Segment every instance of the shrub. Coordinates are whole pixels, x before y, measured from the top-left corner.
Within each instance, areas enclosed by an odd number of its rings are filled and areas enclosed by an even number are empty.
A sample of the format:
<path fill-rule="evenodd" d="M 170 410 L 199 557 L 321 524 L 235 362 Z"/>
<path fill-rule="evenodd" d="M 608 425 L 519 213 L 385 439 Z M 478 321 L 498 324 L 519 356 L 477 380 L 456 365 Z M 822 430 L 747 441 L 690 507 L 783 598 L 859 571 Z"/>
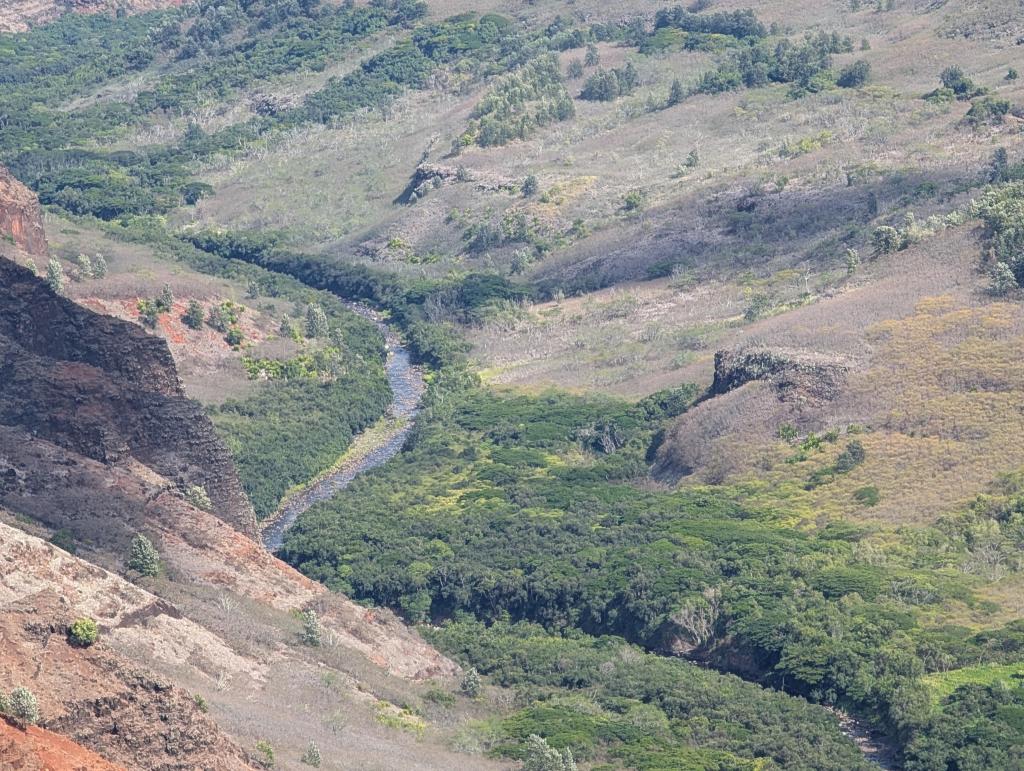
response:
<path fill-rule="evenodd" d="M 976 85 L 968 78 L 959 66 L 949 66 L 942 71 L 940 78 L 943 87 L 952 91 L 958 101 L 966 101 L 985 93 L 985 89 Z"/>
<path fill-rule="evenodd" d="M 887 254 L 897 251 L 904 248 L 903 238 L 897 230 L 890 226 L 880 226 L 875 229 L 872 235 L 872 242 L 875 256 Z"/>
<path fill-rule="evenodd" d="M 207 701 L 202 695 L 198 694 L 193 694 L 193 701 L 200 712 L 205 713 L 209 713 L 209 706 Z"/>
<path fill-rule="evenodd" d="M 245 336 L 241 329 L 237 326 L 230 327 L 225 335 L 225 340 L 231 347 L 238 347 L 244 342 Z"/>
<path fill-rule="evenodd" d="M 92 260 L 92 277 L 99 279 L 103 278 L 107 275 L 108 269 L 107 263 L 104 255 L 97 253 Z"/>
<path fill-rule="evenodd" d="M 142 534 L 136 534 L 131 543 L 127 564 L 128 568 L 135 571 L 144 576 L 157 576 L 160 571 L 160 561 L 158 552 L 150 540 Z"/>
<path fill-rule="evenodd" d="M 645 201 L 645 195 L 643 191 L 638 189 L 632 189 L 624 196 L 622 209 L 629 212 L 639 211 L 643 208 Z"/>
<path fill-rule="evenodd" d="M 256 742 L 255 747 L 256 755 L 255 762 L 263 768 L 273 768 L 275 764 L 275 754 L 272 745 L 267 741 L 262 739 Z"/>
<path fill-rule="evenodd" d="M 301 758 L 302 763 L 316 768 L 320 768 L 322 761 L 321 754 L 317 745 L 311 740 Z"/>
<path fill-rule="evenodd" d="M 454 695 L 440 688 L 434 687 L 427 690 L 423 696 L 424 700 L 449 708 L 455 706 L 456 700 Z"/>
<path fill-rule="evenodd" d="M 985 97 L 973 101 L 971 106 L 964 119 L 966 123 L 972 127 L 977 128 L 988 125 L 992 126 L 1001 124 L 1010 110 L 1010 104 L 1008 100 L 989 97 Z"/>
<path fill-rule="evenodd" d="M 11 693 L 8 703 L 8 713 L 27 724 L 36 724 L 40 718 L 38 703 L 35 695 L 28 689 L 24 687 L 17 687 Z"/>
<path fill-rule="evenodd" d="M 188 485 L 185 489 L 183 495 L 186 501 L 195 507 L 208 512 L 213 508 L 211 500 L 205 488 L 200 485 Z"/>
<path fill-rule="evenodd" d="M 844 88 L 856 88 L 864 85 L 867 81 L 870 75 L 870 64 L 863 60 L 859 60 L 843 68 L 840 72 L 836 81 L 837 85 Z"/>
<path fill-rule="evenodd" d="M 600 61 L 600 56 L 597 47 L 593 44 L 588 44 L 586 49 L 585 60 L 584 62 L 586 67 L 593 67 L 598 65 Z"/>
<path fill-rule="evenodd" d="M 567 74 L 569 78 L 574 80 L 582 77 L 584 73 L 584 66 L 582 60 L 575 58 L 569 62 Z"/>
<path fill-rule="evenodd" d="M 990 279 L 989 292 L 995 296 L 1005 296 L 1010 292 L 1018 288 L 1019 285 L 1012 269 L 1006 262 L 998 261 L 993 268 Z"/>
<path fill-rule="evenodd" d="M 90 646 L 96 642 L 99 636 L 99 630 L 95 621 L 89 618 L 79 618 L 72 623 L 67 631 L 69 641 L 73 646 L 85 648 Z"/>
<path fill-rule="evenodd" d="M 532 174 L 526 177 L 522 185 L 522 194 L 527 197 L 531 197 L 537 193 L 539 187 L 538 178 Z"/>
<path fill-rule="evenodd" d="M 862 505 L 869 507 L 876 505 L 880 499 L 880 495 L 877 487 L 873 486 L 866 486 L 857 489 L 853 492 L 853 496 L 856 501 Z"/>
<path fill-rule="evenodd" d="M 1018 76 L 1018 72 L 1014 67 L 1010 67 L 1007 72 L 1005 76 L 1005 80 L 1009 81 L 1013 81 L 1017 79 L 1019 75 Z"/>

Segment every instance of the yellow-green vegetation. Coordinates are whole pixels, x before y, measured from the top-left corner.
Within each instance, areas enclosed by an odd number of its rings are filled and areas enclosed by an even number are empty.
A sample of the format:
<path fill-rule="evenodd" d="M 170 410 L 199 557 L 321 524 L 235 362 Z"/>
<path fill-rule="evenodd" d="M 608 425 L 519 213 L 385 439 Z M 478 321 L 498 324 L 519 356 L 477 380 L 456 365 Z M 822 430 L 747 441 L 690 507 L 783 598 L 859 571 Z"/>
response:
<path fill-rule="evenodd" d="M 387 701 L 378 701 L 376 706 L 375 717 L 378 723 L 387 727 L 410 732 L 421 738 L 427 729 L 427 722 L 423 717 L 407 707 L 399 707 Z"/>
<path fill-rule="evenodd" d="M 985 664 L 925 675 L 922 680 L 929 690 L 932 699 L 936 704 L 940 703 L 961 687 L 967 685 L 977 685 L 990 686 L 1001 684 L 1011 687 L 1019 687 L 1024 677 L 1024 662 L 1005 665 Z"/>

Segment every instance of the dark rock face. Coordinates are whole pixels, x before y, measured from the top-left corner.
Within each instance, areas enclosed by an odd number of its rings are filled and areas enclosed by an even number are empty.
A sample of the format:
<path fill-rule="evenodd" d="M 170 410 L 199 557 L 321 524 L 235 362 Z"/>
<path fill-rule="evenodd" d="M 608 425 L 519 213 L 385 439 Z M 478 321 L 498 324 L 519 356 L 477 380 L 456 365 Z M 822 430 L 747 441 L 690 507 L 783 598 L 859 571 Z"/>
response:
<path fill-rule="evenodd" d="M 823 402 L 832 400 L 838 395 L 848 371 L 848 365 L 835 360 L 806 353 L 783 350 L 753 349 L 745 349 L 737 351 L 718 350 L 715 355 L 715 369 L 711 395 L 722 395 L 753 381 L 765 381 L 771 384 L 782 401 L 798 401 Z"/>
<path fill-rule="evenodd" d="M 42 215 L 38 200 L 34 193 L 13 177 L 7 169 L 0 165 L 0 234 L 10 237 L 19 248 L 35 256 L 45 256 L 48 252 L 42 220 Z"/>
<path fill-rule="evenodd" d="M 53 293 L 26 269 L 0 257 L 0 424 L 22 429 L 89 458 L 110 464 L 134 459 L 179 484 L 197 484 L 205 487 L 220 518 L 253 538 L 257 533 L 255 518 L 228 453 L 199 405 L 186 398 L 167 345 L 133 324 L 91 312 Z"/>

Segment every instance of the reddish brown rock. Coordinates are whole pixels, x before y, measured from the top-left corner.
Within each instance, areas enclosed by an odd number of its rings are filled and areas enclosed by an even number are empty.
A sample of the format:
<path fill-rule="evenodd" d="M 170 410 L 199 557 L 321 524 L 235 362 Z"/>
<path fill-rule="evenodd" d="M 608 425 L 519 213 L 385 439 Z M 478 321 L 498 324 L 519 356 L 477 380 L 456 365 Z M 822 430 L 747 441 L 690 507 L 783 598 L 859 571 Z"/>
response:
<path fill-rule="evenodd" d="M 19 248 L 34 256 L 47 256 L 47 246 L 42 219 L 42 214 L 37 197 L 31 190 L 14 178 L 6 168 L 0 165 L 0 234 L 12 239 Z"/>

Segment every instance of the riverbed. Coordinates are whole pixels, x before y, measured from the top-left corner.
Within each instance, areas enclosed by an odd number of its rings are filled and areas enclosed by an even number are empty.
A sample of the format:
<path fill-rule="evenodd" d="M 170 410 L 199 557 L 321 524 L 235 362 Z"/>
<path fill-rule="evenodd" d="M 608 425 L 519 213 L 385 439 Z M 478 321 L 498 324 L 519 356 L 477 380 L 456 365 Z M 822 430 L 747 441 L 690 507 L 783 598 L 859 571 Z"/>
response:
<path fill-rule="evenodd" d="M 384 334 L 387 347 L 386 375 L 393 395 L 386 418 L 396 422 L 397 427 L 383 434 L 378 444 L 349 463 L 343 463 L 286 498 L 278 511 L 263 528 L 262 539 L 267 550 L 275 551 L 281 547 L 286 532 L 301 514 L 317 503 L 329 499 L 346 487 L 360 474 L 384 464 L 400 451 L 413 424 L 425 386 L 422 370 L 412 363 L 410 353 L 402 344 L 398 335 L 376 312 L 364 306 L 352 304 L 349 308 L 374 322 Z"/>

